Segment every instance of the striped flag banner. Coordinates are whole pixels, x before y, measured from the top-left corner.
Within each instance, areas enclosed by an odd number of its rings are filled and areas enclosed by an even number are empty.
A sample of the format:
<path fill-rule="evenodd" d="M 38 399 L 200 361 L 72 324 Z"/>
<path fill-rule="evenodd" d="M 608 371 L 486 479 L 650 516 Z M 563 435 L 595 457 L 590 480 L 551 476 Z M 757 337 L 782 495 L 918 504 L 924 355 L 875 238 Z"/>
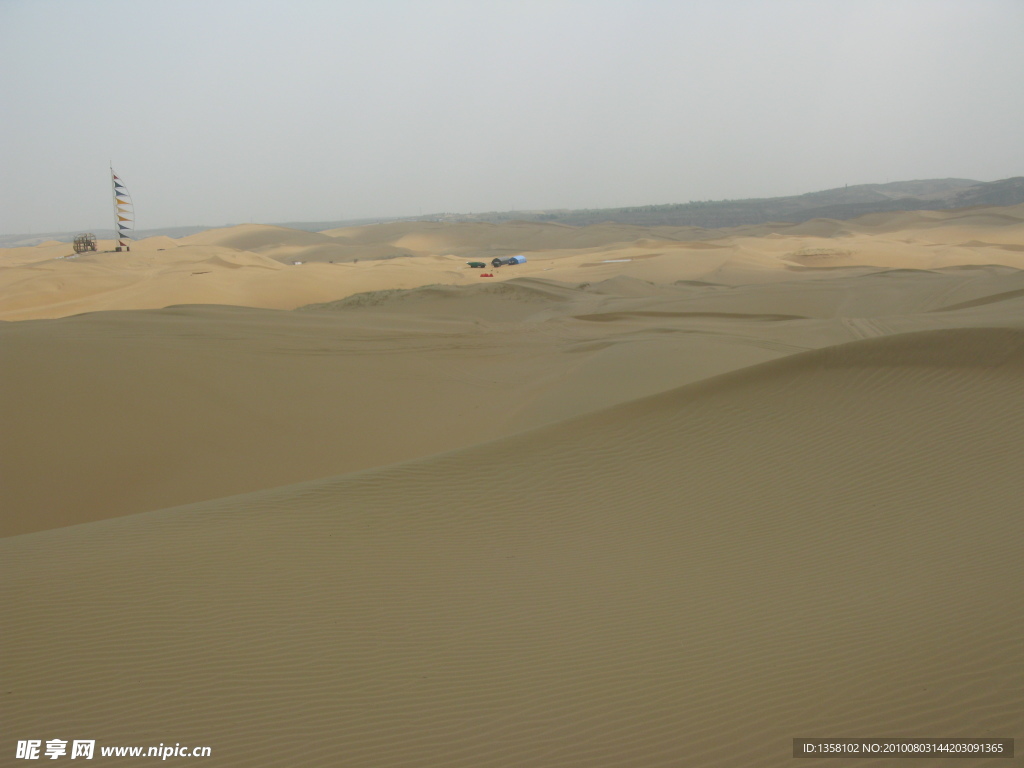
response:
<path fill-rule="evenodd" d="M 110 171 L 112 183 L 115 219 L 115 231 L 117 235 L 117 249 L 130 250 L 130 243 L 134 227 L 134 207 L 131 196 L 122 180 L 116 175 L 111 167 Z"/>

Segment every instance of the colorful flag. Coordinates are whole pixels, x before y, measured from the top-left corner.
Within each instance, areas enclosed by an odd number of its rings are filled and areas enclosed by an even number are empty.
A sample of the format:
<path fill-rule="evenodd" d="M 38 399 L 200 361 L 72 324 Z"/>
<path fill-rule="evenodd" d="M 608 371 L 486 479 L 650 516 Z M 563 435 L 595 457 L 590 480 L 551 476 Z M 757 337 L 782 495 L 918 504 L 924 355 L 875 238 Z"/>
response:
<path fill-rule="evenodd" d="M 130 251 L 130 244 L 134 223 L 134 206 L 130 195 L 122 180 L 111 169 L 111 173 L 115 211 L 116 232 L 118 240 L 118 251 L 122 248 Z M 128 224 L 121 223 L 128 222 Z"/>

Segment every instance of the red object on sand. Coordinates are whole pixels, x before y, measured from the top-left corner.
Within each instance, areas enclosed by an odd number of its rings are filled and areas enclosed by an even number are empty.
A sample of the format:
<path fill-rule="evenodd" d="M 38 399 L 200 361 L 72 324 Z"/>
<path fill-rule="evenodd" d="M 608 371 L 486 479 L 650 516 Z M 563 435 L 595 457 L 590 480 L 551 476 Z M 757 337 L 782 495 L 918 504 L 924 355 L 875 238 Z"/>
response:
<path fill-rule="evenodd" d="M 481 278 L 486 277 L 493 277 L 493 273 L 482 273 L 479 275 Z"/>

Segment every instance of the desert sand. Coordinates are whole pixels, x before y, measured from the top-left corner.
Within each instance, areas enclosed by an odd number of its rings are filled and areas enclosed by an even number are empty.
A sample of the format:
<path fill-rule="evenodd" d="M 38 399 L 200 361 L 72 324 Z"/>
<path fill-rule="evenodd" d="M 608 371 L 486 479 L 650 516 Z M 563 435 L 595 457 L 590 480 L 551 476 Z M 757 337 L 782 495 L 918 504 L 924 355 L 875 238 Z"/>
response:
<path fill-rule="evenodd" d="M 793 737 L 1024 737 L 1024 518 L 1024 206 L 869 216 L 721 230 L 658 227 L 401 223 L 310 233 L 256 224 L 138 242 L 130 252 L 70 256 L 67 243 L 0 251 L 0 393 L 4 515 L 0 519 L 0 604 L 4 615 L 2 715 L 11 739 L 96 739 L 98 745 L 209 744 L 212 766 L 789 766 Z M 482 273 L 464 262 L 518 253 L 528 262 Z M 822 765 L 890 765 L 886 760 L 825 760 Z"/>

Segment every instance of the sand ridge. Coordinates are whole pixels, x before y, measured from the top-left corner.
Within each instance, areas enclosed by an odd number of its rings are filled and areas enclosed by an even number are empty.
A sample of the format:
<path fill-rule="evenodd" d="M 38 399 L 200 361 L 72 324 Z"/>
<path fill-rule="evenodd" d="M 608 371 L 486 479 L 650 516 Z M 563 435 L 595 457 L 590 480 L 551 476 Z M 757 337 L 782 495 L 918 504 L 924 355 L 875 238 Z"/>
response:
<path fill-rule="evenodd" d="M 972 327 L 1021 327 L 1024 273 L 1005 268 L 968 268 L 949 271 L 867 271 L 862 274 L 736 286 L 684 282 L 662 286 L 623 276 L 582 287 L 541 278 L 365 293 L 292 312 L 197 305 L 158 310 L 94 313 L 61 319 L 0 324 L 0 355 L 5 370 L 20 372 L 0 380 L 0 406 L 6 426 L 0 444 L 9 474 L 2 533 L 8 535 L 209 499 L 410 459 L 506 435 L 779 357 L 858 339 L 932 329 Z M 60 467 L 63 483 L 40 483 L 40 473 Z"/>

